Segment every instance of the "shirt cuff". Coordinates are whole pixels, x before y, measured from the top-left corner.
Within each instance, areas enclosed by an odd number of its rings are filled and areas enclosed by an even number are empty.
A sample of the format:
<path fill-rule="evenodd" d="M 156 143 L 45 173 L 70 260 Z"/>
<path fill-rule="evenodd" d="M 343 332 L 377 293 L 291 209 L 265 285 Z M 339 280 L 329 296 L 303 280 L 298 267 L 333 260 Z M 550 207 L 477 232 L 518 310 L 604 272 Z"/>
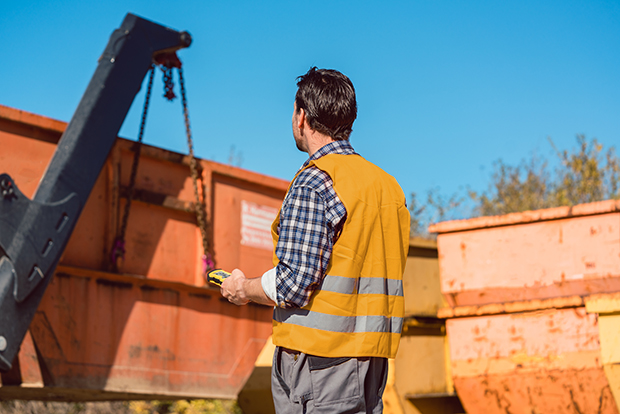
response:
<path fill-rule="evenodd" d="M 274 302 L 277 304 L 276 279 L 276 268 L 274 267 L 263 274 L 261 278 L 261 285 L 265 294 Z"/>

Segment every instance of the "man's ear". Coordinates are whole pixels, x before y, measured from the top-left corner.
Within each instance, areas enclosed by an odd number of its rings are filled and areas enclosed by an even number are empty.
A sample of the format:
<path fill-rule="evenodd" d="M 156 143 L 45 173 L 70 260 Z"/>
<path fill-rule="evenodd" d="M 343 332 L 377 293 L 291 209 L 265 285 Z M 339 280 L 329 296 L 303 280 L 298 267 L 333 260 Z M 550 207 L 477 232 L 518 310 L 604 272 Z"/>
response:
<path fill-rule="evenodd" d="M 305 112 L 303 108 L 300 108 L 298 114 L 298 125 L 297 125 L 300 130 L 303 129 L 305 122 L 306 124 L 306 119 Z"/>

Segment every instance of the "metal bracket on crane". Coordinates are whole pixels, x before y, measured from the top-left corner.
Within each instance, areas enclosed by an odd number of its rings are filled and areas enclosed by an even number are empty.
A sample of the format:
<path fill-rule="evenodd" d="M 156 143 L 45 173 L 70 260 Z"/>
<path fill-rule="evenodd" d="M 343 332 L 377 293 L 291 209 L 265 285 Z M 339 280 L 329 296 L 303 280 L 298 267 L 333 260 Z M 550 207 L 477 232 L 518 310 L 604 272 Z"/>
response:
<path fill-rule="evenodd" d="M 191 35 L 173 30 L 128 13 L 120 27 L 114 31 L 100 59 L 96 70 L 63 136 L 31 201 L 23 195 L 9 176 L 5 174 L 0 175 L 0 371 L 10 371 L 14 359 L 76 223 L 117 136 L 118 132 L 147 72 L 159 55 L 176 51 L 191 45 Z"/>

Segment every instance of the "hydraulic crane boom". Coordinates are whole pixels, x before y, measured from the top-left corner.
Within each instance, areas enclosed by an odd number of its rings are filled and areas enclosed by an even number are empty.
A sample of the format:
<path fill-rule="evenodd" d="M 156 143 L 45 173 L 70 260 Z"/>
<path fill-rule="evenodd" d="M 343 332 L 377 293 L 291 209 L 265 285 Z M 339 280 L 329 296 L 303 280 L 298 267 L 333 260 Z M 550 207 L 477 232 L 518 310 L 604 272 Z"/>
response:
<path fill-rule="evenodd" d="M 170 53 L 190 45 L 191 37 L 188 33 L 175 31 L 128 13 L 120 28 L 114 31 L 100 59 L 96 70 L 70 122 L 60 140 L 58 146 L 31 201 L 21 193 L 9 175 L 0 174 L 0 371 L 9 370 L 76 223 L 100 172 L 135 96 L 139 90 L 145 75 L 158 55 Z"/>

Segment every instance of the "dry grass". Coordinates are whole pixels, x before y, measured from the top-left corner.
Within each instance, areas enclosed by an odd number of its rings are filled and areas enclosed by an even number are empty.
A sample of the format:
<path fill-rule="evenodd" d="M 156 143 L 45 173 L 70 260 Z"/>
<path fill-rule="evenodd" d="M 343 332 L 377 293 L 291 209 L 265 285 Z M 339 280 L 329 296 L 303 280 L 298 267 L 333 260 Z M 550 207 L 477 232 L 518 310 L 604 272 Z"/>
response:
<path fill-rule="evenodd" d="M 85 403 L 81 402 L 49 402 L 12 400 L 0 402 L 0 414 L 156 414 L 243 414 L 235 401 L 215 400 L 146 401 L 96 402 Z"/>
<path fill-rule="evenodd" d="M 55 402 L 25 401 L 15 400 L 13 401 L 6 401 L 0 402 L 0 414 L 134 414 L 130 408 L 129 402 L 99 402 L 95 403 Z"/>

